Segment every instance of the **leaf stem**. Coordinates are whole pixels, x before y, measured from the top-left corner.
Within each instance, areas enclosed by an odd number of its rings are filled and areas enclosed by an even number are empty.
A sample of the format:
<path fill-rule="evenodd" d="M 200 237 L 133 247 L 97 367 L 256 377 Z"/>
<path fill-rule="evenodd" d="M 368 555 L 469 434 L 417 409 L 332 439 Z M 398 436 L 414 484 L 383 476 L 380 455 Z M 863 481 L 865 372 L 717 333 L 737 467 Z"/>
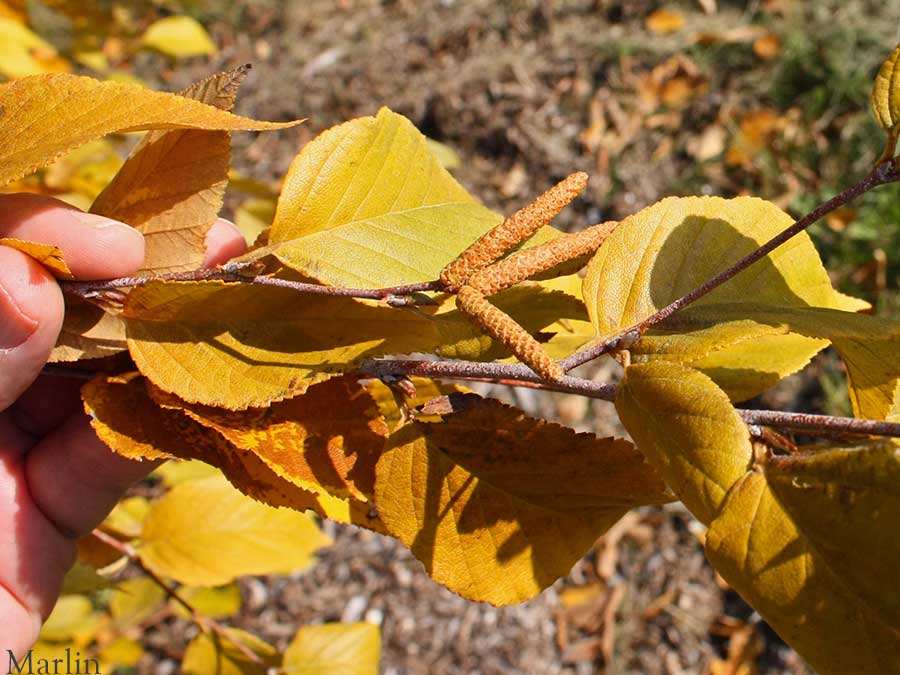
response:
<path fill-rule="evenodd" d="M 377 359 L 363 362 L 359 369 L 362 374 L 383 378 L 415 375 L 469 381 L 483 381 L 572 394 L 609 401 L 615 401 L 617 385 L 568 376 L 557 382 L 546 381 L 525 367 L 518 364 L 481 363 L 461 361 L 434 361 Z M 833 435 L 849 434 L 858 435 L 871 435 L 900 438 L 900 423 L 854 418 L 770 410 L 750 410 L 737 408 L 737 412 L 746 424 Z"/>
<path fill-rule="evenodd" d="M 229 635 L 226 627 L 196 609 L 182 596 L 164 580 L 145 565 L 134 547 L 111 536 L 98 528 L 91 533 L 98 540 L 120 552 L 162 589 L 168 597 L 179 604 L 189 612 L 195 623 L 205 632 L 215 632 L 230 643 L 254 664 L 267 671 L 268 667 L 260 657 L 250 649 Z"/>
<path fill-rule="evenodd" d="M 878 164 L 866 177 L 815 208 L 782 232 L 701 285 L 667 305 L 648 317 L 611 337 L 572 355 L 559 362 L 564 370 L 568 371 L 601 355 L 625 347 L 634 342 L 650 328 L 660 323 L 677 311 L 693 303 L 711 292 L 828 214 L 875 187 L 900 180 L 900 173 L 893 161 L 885 161 Z"/>

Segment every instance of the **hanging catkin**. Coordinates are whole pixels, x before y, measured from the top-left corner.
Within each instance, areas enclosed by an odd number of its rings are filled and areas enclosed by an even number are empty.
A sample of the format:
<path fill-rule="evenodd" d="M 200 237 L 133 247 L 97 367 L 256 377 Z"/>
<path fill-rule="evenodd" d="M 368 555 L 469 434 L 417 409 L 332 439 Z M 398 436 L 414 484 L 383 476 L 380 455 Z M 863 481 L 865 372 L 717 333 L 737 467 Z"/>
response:
<path fill-rule="evenodd" d="M 545 379 L 556 381 L 561 380 L 565 373 L 561 368 L 535 339 L 508 315 L 493 305 L 476 289 L 465 285 L 460 287 L 456 299 L 456 304 L 462 313 L 468 317 L 487 334 L 498 340 L 507 347 L 524 363 Z"/>
<path fill-rule="evenodd" d="M 619 222 L 609 221 L 586 229 L 513 254 L 474 273 L 467 284 L 489 296 L 512 286 L 565 262 L 595 251 L 616 227 Z"/>
<path fill-rule="evenodd" d="M 533 202 L 516 212 L 472 244 L 442 270 L 440 277 L 445 286 L 452 288 L 465 284 L 474 273 L 496 260 L 508 250 L 531 236 L 541 227 L 549 222 L 585 188 L 588 177 L 586 173 L 580 172 L 571 175 L 545 192 Z"/>

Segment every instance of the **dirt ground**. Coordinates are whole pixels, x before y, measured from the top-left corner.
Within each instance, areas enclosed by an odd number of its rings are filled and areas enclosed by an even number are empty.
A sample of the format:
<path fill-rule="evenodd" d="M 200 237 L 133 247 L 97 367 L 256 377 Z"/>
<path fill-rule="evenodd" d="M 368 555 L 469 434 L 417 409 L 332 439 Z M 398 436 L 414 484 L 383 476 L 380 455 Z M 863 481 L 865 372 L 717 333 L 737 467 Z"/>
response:
<path fill-rule="evenodd" d="M 156 70 L 172 90 L 209 71 L 252 61 L 255 70 L 244 87 L 238 111 L 267 119 L 310 118 L 307 124 L 283 133 L 236 137 L 235 165 L 260 179 L 278 180 L 301 145 L 328 126 L 387 106 L 409 117 L 427 135 L 452 147 L 463 160 L 456 177 L 490 206 L 508 213 L 568 173 L 582 169 L 592 174 L 589 188 L 556 223 L 571 228 L 625 215 L 668 194 L 760 194 L 792 209 L 804 203 L 800 185 L 826 190 L 831 175 L 855 166 L 832 167 L 824 157 L 796 149 L 866 129 L 865 102 L 852 93 L 829 103 L 831 112 L 812 129 L 782 91 L 794 67 L 802 84 L 805 62 L 775 65 L 757 41 L 773 32 L 781 42 L 780 58 L 791 56 L 798 24 L 839 22 L 841 10 L 886 17 L 861 38 L 891 49 L 898 11 L 871 3 L 675 2 L 688 23 L 672 34 L 650 32 L 645 21 L 657 2 L 449 0 L 374 2 L 322 0 L 284 2 L 220 2 L 207 25 L 222 50 L 212 64 L 197 62 L 176 70 Z M 604 673 L 810 673 L 803 663 L 713 571 L 701 553 L 702 528 L 680 505 L 636 510 L 615 527 L 571 573 L 530 603 L 501 609 L 465 601 L 432 582 L 412 555 L 396 542 L 354 528 L 325 524 L 335 543 L 312 569 L 295 577 L 252 580 L 243 583 L 245 607 L 236 624 L 283 647 L 301 623 L 365 619 L 381 624 L 385 674 Z M 513 399 L 526 411 L 599 433 L 618 433 L 609 404 L 523 392 L 487 391 Z M 142 662 L 140 673 L 174 673 L 178 648 L 194 635 L 191 625 L 173 619 L 148 636 L 156 660 Z M 765 400 L 770 406 L 828 408 L 815 368 L 805 379 L 793 379 Z M 721 663 L 730 647 L 751 654 L 743 662 L 759 669 L 739 671 Z M 744 121 L 764 107 L 778 119 L 760 131 Z M 161 65 L 149 55 L 135 65 L 143 74 Z M 873 150 L 863 143 L 857 149 L 863 163 Z M 605 365 L 601 377 L 614 373 L 616 367 Z"/>

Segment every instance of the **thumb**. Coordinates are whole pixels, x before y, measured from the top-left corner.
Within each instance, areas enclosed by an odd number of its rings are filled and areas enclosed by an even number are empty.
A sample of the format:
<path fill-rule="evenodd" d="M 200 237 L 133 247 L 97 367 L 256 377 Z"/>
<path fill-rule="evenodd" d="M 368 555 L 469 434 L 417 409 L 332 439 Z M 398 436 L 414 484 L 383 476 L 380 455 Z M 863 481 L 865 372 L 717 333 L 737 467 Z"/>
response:
<path fill-rule="evenodd" d="M 4 410 L 12 404 L 38 376 L 56 342 L 63 320 L 64 304 L 60 288 L 50 274 L 37 262 L 20 252 L 0 245 L 0 410 Z"/>

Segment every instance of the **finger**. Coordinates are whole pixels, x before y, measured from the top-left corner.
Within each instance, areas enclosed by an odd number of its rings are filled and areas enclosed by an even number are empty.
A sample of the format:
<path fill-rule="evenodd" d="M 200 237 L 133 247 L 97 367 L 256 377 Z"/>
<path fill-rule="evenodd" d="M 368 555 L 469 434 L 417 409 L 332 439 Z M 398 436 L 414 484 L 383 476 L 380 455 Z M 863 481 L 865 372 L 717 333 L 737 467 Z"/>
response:
<path fill-rule="evenodd" d="M 75 277 L 86 280 L 114 278 L 132 274 L 140 268 L 144 258 L 144 240 L 140 232 L 124 224 L 101 216 L 85 213 L 56 199 L 41 195 L 20 193 L 0 196 L 0 236 L 51 244 L 60 249 L 67 264 Z"/>
<path fill-rule="evenodd" d="M 207 249 L 203 267 L 214 267 L 242 254 L 246 251 L 247 245 L 243 235 L 236 225 L 227 220 L 220 218 L 211 226 L 206 238 Z"/>
<path fill-rule="evenodd" d="M 23 437 L 17 438 L 20 433 L 11 422 L 8 414 L 0 414 L 0 615 L 2 622 L 3 649 L 11 649 L 15 655 L 22 655 L 37 638 L 42 619 L 48 616 L 59 592 L 63 576 L 74 560 L 75 544 L 73 539 L 63 537 L 30 498 L 25 476 L 22 452 L 32 441 Z"/>
<path fill-rule="evenodd" d="M 9 409 L 13 420 L 20 429 L 36 438 L 41 437 L 60 426 L 72 415 L 84 410 L 79 390 L 85 381 L 70 377 L 59 377 L 42 374 L 15 402 Z"/>
<path fill-rule="evenodd" d="M 46 270 L 35 261 L 22 253 L 0 245 L 0 411 L 8 408 L 37 377 L 45 363 L 57 339 L 63 320 L 63 299 L 59 287 Z"/>
<path fill-rule="evenodd" d="M 130 460 L 115 454 L 99 440 L 90 425 L 89 417 L 82 413 L 74 415 L 59 428 L 44 438 L 27 453 L 26 474 L 31 497 L 45 515 L 62 532 L 71 536 L 81 536 L 95 528 L 109 512 L 130 485 L 145 476 L 157 466 L 158 462 Z"/>

